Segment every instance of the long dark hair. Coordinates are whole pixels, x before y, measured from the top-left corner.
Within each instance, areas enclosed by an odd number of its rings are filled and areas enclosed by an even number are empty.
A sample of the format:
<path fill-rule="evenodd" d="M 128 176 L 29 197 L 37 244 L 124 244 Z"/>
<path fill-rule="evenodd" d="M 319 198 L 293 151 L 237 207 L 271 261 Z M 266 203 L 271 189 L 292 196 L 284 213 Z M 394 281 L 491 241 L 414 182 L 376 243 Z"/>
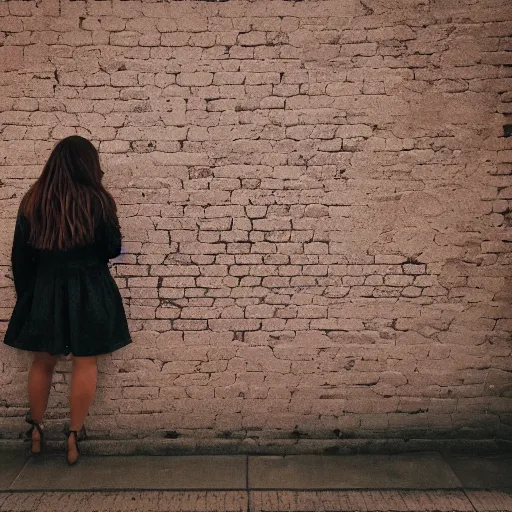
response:
<path fill-rule="evenodd" d="M 44 167 L 41 175 L 24 196 L 20 206 L 20 212 L 28 219 L 30 227 L 29 244 L 39 249 L 48 250 L 56 249 L 65 250 L 94 242 L 96 228 L 101 220 L 118 225 L 115 201 L 100 182 L 104 173 L 101 169 L 98 152 L 92 143 L 81 136 L 74 135 L 63 139 L 56 145 Z"/>

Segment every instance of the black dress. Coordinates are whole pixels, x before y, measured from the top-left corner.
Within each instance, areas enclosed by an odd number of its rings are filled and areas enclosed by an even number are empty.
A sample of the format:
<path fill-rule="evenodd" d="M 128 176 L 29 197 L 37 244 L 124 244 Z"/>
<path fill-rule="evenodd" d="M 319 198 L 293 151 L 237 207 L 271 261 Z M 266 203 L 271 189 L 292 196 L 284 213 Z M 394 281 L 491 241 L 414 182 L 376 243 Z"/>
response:
<path fill-rule="evenodd" d="M 131 341 L 121 295 L 109 271 L 108 260 L 119 255 L 121 251 L 121 234 L 118 227 L 103 223 L 98 226 L 95 243 L 65 251 L 46 251 L 38 250 L 28 244 L 29 221 L 19 213 L 16 223 L 12 252 L 12 267 L 17 300 L 4 340 L 7 345 L 25 350 L 49 353 L 55 355 L 93 356 L 112 352 L 130 343 Z"/>

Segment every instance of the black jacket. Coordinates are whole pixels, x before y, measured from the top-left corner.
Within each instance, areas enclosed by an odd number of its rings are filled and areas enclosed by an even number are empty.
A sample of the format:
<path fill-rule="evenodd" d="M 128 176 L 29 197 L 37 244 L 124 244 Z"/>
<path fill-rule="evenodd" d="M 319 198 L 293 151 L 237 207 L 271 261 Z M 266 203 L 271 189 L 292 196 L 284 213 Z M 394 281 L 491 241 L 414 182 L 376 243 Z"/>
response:
<path fill-rule="evenodd" d="M 20 349 L 66 355 L 70 353 L 76 356 L 89 356 L 113 352 L 131 342 L 125 313 L 119 290 L 108 269 L 108 260 L 117 257 L 121 251 L 121 233 L 118 226 L 102 223 L 97 227 L 95 243 L 65 251 L 44 251 L 36 249 L 28 244 L 29 224 L 25 217 L 19 213 L 16 222 L 11 258 L 13 275 L 17 299 L 4 340 L 7 345 Z"/>

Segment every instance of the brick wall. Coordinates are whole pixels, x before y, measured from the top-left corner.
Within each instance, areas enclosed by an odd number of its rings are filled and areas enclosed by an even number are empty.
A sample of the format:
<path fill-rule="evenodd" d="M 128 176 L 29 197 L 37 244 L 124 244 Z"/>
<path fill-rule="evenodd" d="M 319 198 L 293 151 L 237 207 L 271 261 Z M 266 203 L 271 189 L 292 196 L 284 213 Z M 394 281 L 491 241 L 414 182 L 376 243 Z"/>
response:
<path fill-rule="evenodd" d="M 352 0 L 184 2 L 30 0 L 0 2 L 0 244 L 1 328 L 4 332 L 15 300 L 9 264 L 14 219 L 22 194 L 37 177 L 55 141 L 69 134 L 83 134 L 99 146 L 107 185 L 118 201 L 126 251 L 111 268 L 126 303 L 134 344 L 100 360 L 99 391 L 87 425 L 100 437 L 161 436 L 171 430 L 182 436 L 353 437 L 512 437 L 511 258 L 512 146 L 503 126 L 511 124 L 512 14 L 508 0 Z M 16 437 L 22 425 L 29 354 L 0 346 L 0 425 L 4 436 Z M 55 377 L 48 418 L 59 421 L 66 417 L 70 362 L 61 361 Z"/>

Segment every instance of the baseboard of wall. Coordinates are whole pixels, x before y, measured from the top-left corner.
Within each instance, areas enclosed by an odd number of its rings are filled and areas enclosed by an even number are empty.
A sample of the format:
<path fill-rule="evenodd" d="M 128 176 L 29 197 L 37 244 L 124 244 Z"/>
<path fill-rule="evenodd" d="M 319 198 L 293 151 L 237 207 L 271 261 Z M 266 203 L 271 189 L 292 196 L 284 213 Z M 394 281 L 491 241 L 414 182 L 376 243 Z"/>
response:
<path fill-rule="evenodd" d="M 402 453 L 422 451 L 435 451 L 439 452 L 478 455 L 494 455 L 512 452 L 512 441 L 497 439 L 401 439 L 397 438 L 387 439 L 351 439 L 337 440 L 305 439 L 301 440 L 279 439 L 266 440 L 228 439 L 197 439 L 191 438 L 169 439 L 131 439 L 121 440 L 89 439 L 81 443 L 82 452 L 92 455 L 218 455 L 296 455 L 307 454 L 330 455 Z M 0 451 L 28 449 L 28 444 L 22 440 L 5 440 L 0 440 Z M 47 444 L 48 451 L 57 453 L 63 450 L 65 441 L 61 440 L 49 440 Z"/>

